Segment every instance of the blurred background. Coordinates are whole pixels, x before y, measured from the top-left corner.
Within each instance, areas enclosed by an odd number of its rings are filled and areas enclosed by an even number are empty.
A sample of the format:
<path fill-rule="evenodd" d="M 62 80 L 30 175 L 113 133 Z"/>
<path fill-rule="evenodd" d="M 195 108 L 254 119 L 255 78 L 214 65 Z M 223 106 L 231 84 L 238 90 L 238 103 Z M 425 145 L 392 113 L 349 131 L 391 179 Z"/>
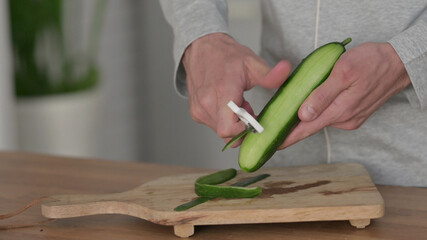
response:
<path fill-rule="evenodd" d="M 211 168 L 237 167 L 237 149 L 221 152 L 224 142 L 208 127 L 194 123 L 190 116 L 187 100 L 178 96 L 173 86 L 172 30 L 165 20 L 158 1 L 123 0 L 119 1 L 97 0 L 0 0 L 0 150 L 7 150 L 46 153 L 58 155 L 129 161 L 141 161 Z M 229 0 L 229 29 L 232 36 L 258 53 L 261 19 L 258 0 Z"/>

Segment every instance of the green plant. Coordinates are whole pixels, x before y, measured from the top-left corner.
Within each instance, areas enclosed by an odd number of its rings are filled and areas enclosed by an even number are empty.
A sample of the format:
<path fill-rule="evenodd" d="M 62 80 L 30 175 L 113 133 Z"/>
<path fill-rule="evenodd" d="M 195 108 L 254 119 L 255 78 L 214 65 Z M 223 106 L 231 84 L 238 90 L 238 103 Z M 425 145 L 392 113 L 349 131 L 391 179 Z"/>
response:
<path fill-rule="evenodd" d="M 106 0 L 97 0 L 91 21 L 91 26 L 88 43 L 84 55 L 78 58 L 67 55 L 64 40 L 63 18 L 64 16 L 64 2 L 68 0 L 9 0 L 12 42 L 14 57 L 14 70 L 15 90 L 17 97 L 40 96 L 79 91 L 92 88 L 98 84 L 99 73 L 95 58 L 96 59 L 98 45 L 103 13 L 106 7 Z"/>

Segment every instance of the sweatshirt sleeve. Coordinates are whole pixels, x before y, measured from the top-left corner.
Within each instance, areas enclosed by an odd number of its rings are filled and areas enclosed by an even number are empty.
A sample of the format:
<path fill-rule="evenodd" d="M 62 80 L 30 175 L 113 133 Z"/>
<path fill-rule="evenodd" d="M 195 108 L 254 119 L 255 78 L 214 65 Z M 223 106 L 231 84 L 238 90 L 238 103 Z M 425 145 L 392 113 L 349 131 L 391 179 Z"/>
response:
<path fill-rule="evenodd" d="M 187 96 L 186 77 L 185 70 L 181 62 L 182 57 L 186 48 L 195 40 L 208 34 L 217 32 L 228 33 L 228 27 L 227 23 L 228 19 L 228 12 L 226 0 L 160 0 L 161 6 L 166 19 L 173 29 L 174 37 L 173 55 L 175 64 L 174 71 L 174 78 L 175 88 L 179 95 L 184 97 Z"/>
<path fill-rule="evenodd" d="M 389 42 L 393 47 L 403 62 L 410 78 L 412 84 L 404 91 L 411 105 L 412 106 L 421 110 L 422 111 L 427 109 L 427 8 L 425 8 L 423 12 L 418 16 L 408 28 L 401 33 L 393 37 Z"/>

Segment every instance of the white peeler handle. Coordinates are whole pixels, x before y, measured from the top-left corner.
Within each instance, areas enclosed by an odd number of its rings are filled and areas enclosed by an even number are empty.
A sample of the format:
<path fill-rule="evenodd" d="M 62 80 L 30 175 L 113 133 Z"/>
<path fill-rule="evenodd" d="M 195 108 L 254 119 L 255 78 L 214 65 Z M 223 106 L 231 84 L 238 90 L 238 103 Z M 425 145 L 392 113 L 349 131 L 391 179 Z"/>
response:
<path fill-rule="evenodd" d="M 249 127 L 253 127 L 257 133 L 261 133 L 265 130 L 264 129 L 255 118 L 251 115 L 243 108 L 238 107 L 233 101 L 229 101 L 227 105 L 240 119 L 242 121 Z"/>

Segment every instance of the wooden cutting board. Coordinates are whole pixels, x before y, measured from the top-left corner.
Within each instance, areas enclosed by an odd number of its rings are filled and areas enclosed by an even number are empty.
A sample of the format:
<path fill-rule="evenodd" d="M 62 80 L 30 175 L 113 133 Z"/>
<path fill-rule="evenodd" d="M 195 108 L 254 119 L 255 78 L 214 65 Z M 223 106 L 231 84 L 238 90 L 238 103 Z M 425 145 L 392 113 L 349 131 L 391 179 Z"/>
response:
<path fill-rule="evenodd" d="M 370 219 L 383 217 L 384 211 L 384 201 L 363 165 L 350 163 L 336 163 L 338 164 L 274 168 L 266 168 L 250 174 L 239 171 L 235 179 L 229 181 L 230 184 L 245 178 L 263 173 L 268 173 L 272 176 L 252 185 L 263 187 L 263 192 L 259 197 L 251 199 L 215 199 L 181 212 L 177 212 L 173 210 L 177 206 L 195 199 L 197 195 L 193 192 L 195 179 L 207 173 L 172 176 L 160 178 L 146 183 L 134 189 L 125 192 L 99 195 L 54 195 L 42 203 L 42 214 L 49 218 L 64 218 L 84 216 L 98 214 L 123 214 L 142 218 L 157 224 L 172 225 L 177 236 L 186 237 L 194 235 L 194 225 L 211 225 L 316 221 L 341 220 L 349 220 L 350 224 L 358 228 L 363 228 L 370 224 Z"/>

